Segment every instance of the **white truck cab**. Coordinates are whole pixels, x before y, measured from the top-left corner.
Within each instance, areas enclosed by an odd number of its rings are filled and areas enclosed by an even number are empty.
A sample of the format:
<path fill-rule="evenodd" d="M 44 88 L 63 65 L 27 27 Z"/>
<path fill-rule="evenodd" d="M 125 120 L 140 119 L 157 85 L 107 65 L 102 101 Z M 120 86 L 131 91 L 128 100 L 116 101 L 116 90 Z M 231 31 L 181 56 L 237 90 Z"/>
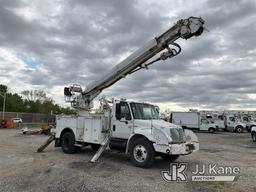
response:
<path fill-rule="evenodd" d="M 79 115 L 71 117 L 65 116 L 57 116 L 57 122 L 55 140 L 55 146 L 61 146 L 64 153 L 73 153 L 83 146 L 90 145 L 94 148 L 99 147 L 106 138 L 109 138 L 109 148 L 112 149 L 122 151 L 129 154 L 132 163 L 137 166 L 142 167 L 148 167 L 153 164 L 155 156 L 160 156 L 166 160 L 175 160 L 181 155 L 186 155 L 199 150 L 199 145 L 197 137 L 191 130 L 183 130 L 181 127 L 165 121 L 159 118 L 159 114 L 155 106 L 147 103 L 130 102 L 122 100 L 115 100 L 110 110 L 103 115 L 98 115 L 90 114 L 90 116 L 83 115 Z"/>
<path fill-rule="evenodd" d="M 200 126 L 200 130 L 204 131 L 208 131 L 210 133 L 214 133 L 216 131 L 220 130 L 220 129 L 217 124 L 209 121 L 210 120 L 205 119 L 201 119 Z"/>
<path fill-rule="evenodd" d="M 224 116 L 223 114 L 213 113 L 211 114 L 209 111 L 208 114 L 205 115 L 205 118 L 210 121 L 215 123 L 216 125 L 217 123 L 218 128 L 223 130 L 224 128 L 225 130 L 225 125 Z"/>
<path fill-rule="evenodd" d="M 256 121 L 248 116 L 249 115 L 242 115 L 241 120 L 242 122 L 246 124 L 246 128 L 248 132 L 251 132 L 251 128 L 255 126 L 256 126 Z"/>
<path fill-rule="evenodd" d="M 226 115 L 225 116 L 225 122 L 226 130 L 230 130 L 238 133 L 242 133 L 246 128 L 246 124 L 242 122 L 238 121 L 238 118 L 237 120 L 234 114 L 228 114 Z"/>

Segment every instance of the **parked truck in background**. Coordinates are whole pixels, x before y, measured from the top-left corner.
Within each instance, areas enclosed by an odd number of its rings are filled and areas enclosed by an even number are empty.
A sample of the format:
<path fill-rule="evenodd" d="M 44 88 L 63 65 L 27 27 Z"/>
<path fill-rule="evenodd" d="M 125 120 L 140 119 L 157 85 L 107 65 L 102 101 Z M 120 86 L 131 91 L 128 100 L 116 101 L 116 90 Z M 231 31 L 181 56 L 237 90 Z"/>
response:
<path fill-rule="evenodd" d="M 209 111 L 201 111 L 200 113 L 203 118 L 205 118 L 210 121 L 217 124 L 219 128 L 223 129 L 223 130 L 236 132 L 240 133 L 245 131 L 243 130 L 246 130 L 246 124 L 240 120 L 239 116 L 238 116 L 237 112 L 231 111 L 218 111 L 220 112 L 213 111 L 215 112 Z"/>
<path fill-rule="evenodd" d="M 256 121 L 253 119 L 252 119 L 250 115 L 246 114 L 242 114 L 241 116 L 240 114 L 240 119 L 242 123 L 246 124 L 246 128 L 248 132 L 251 132 L 252 127 L 256 126 Z"/>
<path fill-rule="evenodd" d="M 224 130 L 225 128 L 225 118 L 223 114 L 224 113 L 209 112 L 211 113 L 205 113 L 207 114 L 201 113 L 200 112 L 201 117 L 206 119 L 211 122 L 217 124 L 217 125 L 219 128 Z"/>
<path fill-rule="evenodd" d="M 246 129 L 246 124 L 240 121 L 239 120 L 236 116 L 235 114 L 231 113 L 226 113 L 228 114 L 224 114 L 224 118 L 225 130 L 240 133 L 244 132 Z"/>
<path fill-rule="evenodd" d="M 202 131 L 207 131 L 210 133 L 214 133 L 214 132 L 219 130 L 219 128 L 217 125 L 217 124 L 211 122 L 206 119 L 201 118 L 200 113 L 198 112 L 172 112 L 170 115 L 170 122 L 174 124 L 182 126 L 183 128 L 190 129 L 196 129 Z"/>

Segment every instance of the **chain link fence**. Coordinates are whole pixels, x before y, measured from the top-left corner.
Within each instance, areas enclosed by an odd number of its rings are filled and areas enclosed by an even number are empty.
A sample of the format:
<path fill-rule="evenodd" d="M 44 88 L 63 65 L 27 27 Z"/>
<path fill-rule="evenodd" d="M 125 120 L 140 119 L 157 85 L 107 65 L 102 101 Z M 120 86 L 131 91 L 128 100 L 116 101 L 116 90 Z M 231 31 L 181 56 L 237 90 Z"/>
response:
<path fill-rule="evenodd" d="M 41 127 L 41 125 L 46 123 L 55 121 L 55 115 L 44 114 L 36 113 L 28 113 L 10 112 L 6 112 L 4 113 L 4 117 L 5 119 L 12 118 L 20 118 L 22 119 L 22 123 L 17 125 L 19 126 L 17 127 L 24 127 L 22 126 L 33 127 Z M 0 120 L 2 120 L 2 112 L 0 112 Z"/>

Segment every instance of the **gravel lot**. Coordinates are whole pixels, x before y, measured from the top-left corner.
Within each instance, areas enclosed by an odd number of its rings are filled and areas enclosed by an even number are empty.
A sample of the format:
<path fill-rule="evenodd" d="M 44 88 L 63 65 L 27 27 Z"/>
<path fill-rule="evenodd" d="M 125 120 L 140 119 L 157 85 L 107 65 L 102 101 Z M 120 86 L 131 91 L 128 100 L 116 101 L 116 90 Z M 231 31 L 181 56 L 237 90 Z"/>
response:
<path fill-rule="evenodd" d="M 188 156 L 181 157 L 175 162 L 187 162 L 191 168 L 193 164 L 200 163 L 216 163 L 220 165 L 235 166 L 240 167 L 241 173 L 239 179 L 235 182 L 165 182 L 161 177 L 161 171 L 169 170 L 169 163 L 158 158 L 152 168 L 148 169 L 144 169 L 135 167 L 130 164 L 128 156 L 114 151 L 106 151 L 98 163 L 92 164 L 88 162 L 94 153 L 89 147 L 84 149 L 78 154 L 69 155 L 62 152 L 60 148 L 54 148 L 53 143 L 46 149 L 44 153 L 35 153 L 38 146 L 48 138 L 48 136 L 42 135 L 22 135 L 19 129 L 0 129 L 0 191 L 29 191 L 33 192 L 42 191 L 97 191 L 101 192 L 110 191 L 143 191 L 147 192 L 164 191 L 205 191 L 209 192 L 230 191 L 234 192 L 239 191 L 243 191 L 252 192 L 256 191 L 256 168 L 255 164 L 256 156 L 256 143 L 252 142 L 249 133 L 244 133 L 240 134 L 223 132 L 214 134 L 202 133 L 197 133 L 200 141 L 200 151 Z"/>

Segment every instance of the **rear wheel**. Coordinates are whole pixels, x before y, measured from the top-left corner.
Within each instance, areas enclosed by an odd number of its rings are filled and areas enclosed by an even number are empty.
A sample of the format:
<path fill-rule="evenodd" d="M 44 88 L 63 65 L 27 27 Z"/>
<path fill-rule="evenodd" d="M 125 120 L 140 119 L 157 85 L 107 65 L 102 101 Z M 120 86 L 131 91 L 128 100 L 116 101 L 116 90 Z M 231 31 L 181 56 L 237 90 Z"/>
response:
<path fill-rule="evenodd" d="M 170 161 L 176 161 L 174 160 L 178 159 L 179 155 L 174 155 L 164 154 L 160 154 L 160 155 L 163 160 Z"/>
<path fill-rule="evenodd" d="M 237 126 L 235 130 L 236 130 L 237 133 L 242 133 L 243 131 L 243 127 L 241 126 Z"/>
<path fill-rule="evenodd" d="M 71 154 L 76 152 L 75 139 L 75 137 L 73 133 L 71 132 L 66 132 L 66 134 L 65 132 L 61 138 L 61 146 L 64 153 L 66 153 Z"/>
<path fill-rule="evenodd" d="M 256 142 L 256 132 L 253 132 L 251 133 L 253 142 Z"/>
<path fill-rule="evenodd" d="M 133 164 L 138 167 L 150 167 L 153 165 L 155 158 L 155 151 L 153 146 L 147 139 L 143 138 L 138 138 L 132 143 L 131 144 L 129 148 L 130 159 L 132 163 Z"/>
<path fill-rule="evenodd" d="M 215 131 L 215 129 L 211 127 L 211 128 L 208 129 L 209 134 L 210 133 L 214 133 Z"/>

